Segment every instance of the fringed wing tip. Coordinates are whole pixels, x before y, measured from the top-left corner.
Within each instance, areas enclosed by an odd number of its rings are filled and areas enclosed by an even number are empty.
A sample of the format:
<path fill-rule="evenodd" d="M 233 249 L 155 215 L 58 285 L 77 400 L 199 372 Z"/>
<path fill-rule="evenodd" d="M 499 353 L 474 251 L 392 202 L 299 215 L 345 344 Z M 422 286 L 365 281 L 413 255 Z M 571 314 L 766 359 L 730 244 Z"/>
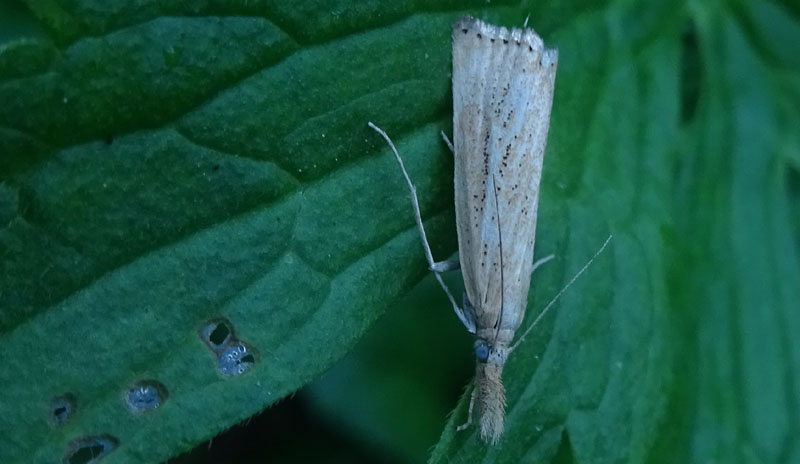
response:
<path fill-rule="evenodd" d="M 453 37 L 455 41 L 457 38 L 473 33 L 480 37 L 484 37 L 490 40 L 501 40 L 506 42 L 511 41 L 515 43 L 523 43 L 530 46 L 531 50 L 536 50 L 550 55 L 554 60 L 557 59 L 557 51 L 553 50 L 546 50 L 542 40 L 532 28 L 507 28 L 486 23 L 476 18 L 469 16 L 463 16 L 453 24 Z"/>

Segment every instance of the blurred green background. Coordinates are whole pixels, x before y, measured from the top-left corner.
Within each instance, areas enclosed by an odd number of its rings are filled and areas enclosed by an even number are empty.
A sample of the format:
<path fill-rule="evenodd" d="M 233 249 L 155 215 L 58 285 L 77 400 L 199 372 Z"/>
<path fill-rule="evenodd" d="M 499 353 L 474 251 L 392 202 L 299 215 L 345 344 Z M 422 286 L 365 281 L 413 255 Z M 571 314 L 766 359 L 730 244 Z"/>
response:
<path fill-rule="evenodd" d="M 311 462 L 800 463 L 800 212 L 800 4 L 786 1 L 486 1 L 220 0 L 2 0 L 0 9 L 0 394 L 0 463 L 86 462 L 72 452 L 76 439 L 112 436 L 114 446 L 102 463 Z M 506 436 L 497 448 L 481 444 L 474 430 L 454 432 L 465 419 L 473 368 L 472 343 L 425 267 L 405 184 L 383 140 L 365 126 L 372 119 L 394 138 L 420 194 L 423 214 L 437 260 L 456 253 L 452 197 L 452 159 L 437 132 L 451 132 L 450 25 L 465 12 L 509 28 L 528 21 L 560 57 L 539 213 L 536 256 L 557 255 L 535 275 L 527 313 L 530 321 L 613 232 L 614 242 L 511 358 L 504 375 L 509 401 Z M 255 361 L 239 376 L 223 376 L 202 329 L 218 319 L 230 324 L 232 338 L 246 344 Z M 124 395 L 142 379 L 156 379 L 169 392 L 155 411 L 132 414 Z M 54 420 L 53 401 L 69 393 L 76 403 L 64 423 Z M 445 276 L 457 296 L 463 288 L 458 272 Z"/>

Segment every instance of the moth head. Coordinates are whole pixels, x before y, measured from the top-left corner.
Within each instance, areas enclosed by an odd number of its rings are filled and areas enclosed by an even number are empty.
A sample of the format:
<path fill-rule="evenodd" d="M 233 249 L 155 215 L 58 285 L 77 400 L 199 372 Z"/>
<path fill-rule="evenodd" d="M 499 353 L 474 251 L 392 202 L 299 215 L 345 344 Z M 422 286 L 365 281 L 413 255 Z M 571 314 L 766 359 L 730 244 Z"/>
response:
<path fill-rule="evenodd" d="M 485 363 L 487 362 L 489 357 L 490 351 L 488 344 L 483 340 L 478 339 L 475 343 L 475 354 L 478 362 Z"/>
<path fill-rule="evenodd" d="M 509 353 L 509 348 L 503 344 L 496 343 L 492 345 L 489 341 L 479 338 L 475 342 L 474 349 L 476 358 L 479 363 L 486 363 L 498 365 L 503 365 L 505 362 Z"/>

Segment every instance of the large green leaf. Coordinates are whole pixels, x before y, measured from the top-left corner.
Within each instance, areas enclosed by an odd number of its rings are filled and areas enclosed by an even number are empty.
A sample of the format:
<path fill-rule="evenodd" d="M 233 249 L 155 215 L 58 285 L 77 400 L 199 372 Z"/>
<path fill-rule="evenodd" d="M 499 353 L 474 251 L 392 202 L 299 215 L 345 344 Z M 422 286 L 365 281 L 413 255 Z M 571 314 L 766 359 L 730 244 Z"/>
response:
<path fill-rule="evenodd" d="M 0 462 L 56 462 L 92 440 L 115 445 L 106 462 L 158 462 L 209 438 L 306 384 L 343 357 L 382 312 L 426 274 L 405 185 L 384 142 L 365 126 L 372 119 L 392 134 L 417 186 L 437 258 L 455 252 L 451 157 L 437 136 L 440 129 L 450 132 L 450 25 L 460 13 L 451 2 L 311 1 L 302 4 L 265 0 L 231 2 L 32 0 L 26 6 L 34 18 L 0 48 L 0 258 Z M 509 403 L 506 435 L 496 448 L 481 444 L 474 428 L 457 434 L 454 427 L 465 420 L 469 393 L 463 395 L 431 457 L 432 462 L 796 462 L 800 457 L 800 344 L 792 333 L 800 327 L 800 135 L 800 10 L 768 2 L 620 2 L 601 6 L 573 3 L 490 6 L 476 0 L 471 14 L 512 26 L 531 13 L 531 24 L 561 53 L 540 209 L 537 253 L 558 256 L 535 274 L 528 314 L 536 314 L 613 231 L 612 244 L 511 358 L 504 373 Z M 222 375 L 203 328 L 222 319 L 254 355 L 252 367 L 241 375 Z M 142 380 L 159 386 L 162 405 L 149 413 L 133 413 L 125 397 Z M 450 346 L 426 334 L 430 351 L 469 350 L 469 344 Z M 63 425 L 53 418 L 54 400 L 75 408 Z M 411 417 L 425 401 L 392 410 Z"/>
<path fill-rule="evenodd" d="M 32 3 L 54 40 L 21 40 L 4 45 L 0 107 L 2 142 L 0 329 L 2 415 L 0 457 L 1 462 L 54 462 L 63 458 L 76 438 L 111 435 L 120 446 L 109 456 L 118 462 L 155 462 L 173 455 L 246 418 L 308 382 L 342 356 L 384 309 L 425 274 L 404 183 L 386 146 L 365 124 L 373 117 L 395 132 L 421 187 L 432 193 L 422 207 L 435 236 L 452 252 L 452 189 L 440 181 L 453 169 L 449 153 L 434 144 L 446 114 L 449 54 L 446 45 L 453 14 L 425 14 L 404 18 L 377 18 L 374 9 L 346 11 L 350 22 L 381 25 L 370 33 L 340 38 L 342 25 L 331 20 L 325 33 L 306 23 L 285 30 L 279 26 L 299 12 L 271 12 L 262 5 L 259 15 L 243 16 L 252 5 L 217 16 L 212 4 L 190 16 L 177 16 L 155 4 L 144 18 L 103 3 Z M 205 345 L 201 329 L 218 318 L 226 318 L 236 337 L 255 351 L 255 366 L 241 376 L 225 377 L 218 372 L 216 354 Z M 143 379 L 159 381 L 168 395 L 161 408 L 146 414 L 131 414 L 123 401 L 127 391 Z M 75 402 L 74 417 L 59 427 L 52 426 L 51 401 L 69 393 Z M 413 37 L 430 45 L 428 55 L 403 45 L 396 37 Z M 326 19 L 328 12 L 318 5 L 315 14 Z"/>

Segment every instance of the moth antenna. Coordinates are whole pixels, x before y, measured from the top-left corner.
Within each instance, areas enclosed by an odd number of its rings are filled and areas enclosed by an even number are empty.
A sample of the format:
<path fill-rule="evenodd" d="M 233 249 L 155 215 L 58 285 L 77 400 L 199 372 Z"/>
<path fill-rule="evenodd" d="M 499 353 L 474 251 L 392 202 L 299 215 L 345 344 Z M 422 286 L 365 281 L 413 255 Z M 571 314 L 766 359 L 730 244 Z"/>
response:
<path fill-rule="evenodd" d="M 459 307 L 449 289 L 438 272 L 434 270 L 435 264 L 430 247 L 428 243 L 421 216 L 419 204 L 415 186 L 413 184 L 406 170 L 403 162 L 395 146 L 389 136 L 380 128 L 371 122 L 367 125 L 381 135 L 389 145 L 398 163 L 407 182 L 412 198 L 412 204 L 419 233 L 422 241 L 425 254 L 429 267 L 433 271 L 435 277 L 446 294 L 458 318 L 470 333 L 475 333 L 475 324 Z"/>
<path fill-rule="evenodd" d="M 454 146 L 447 136 L 444 131 L 440 131 L 441 136 L 444 141 L 450 150 L 452 154 L 455 154 Z"/>
<path fill-rule="evenodd" d="M 417 224 L 424 246 L 425 255 L 429 265 L 429 267 L 433 267 L 434 261 L 430 247 L 429 249 L 427 238 L 421 218 L 421 214 L 415 187 L 412 182 L 406 170 L 403 162 L 395 146 L 389 136 L 382 129 L 370 122 L 368 122 L 368 126 L 380 134 L 388 144 L 392 150 L 406 180 L 412 196 L 412 205 L 415 213 L 415 217 Z"/>
<path fill-rule="evenodd" d="M 499 333 L 499 327 L 501 324 L 504 308 L 504 278 L 503 255 L 503 251 L 499 203 L 496 188 L 496 178 L 494 174 L 492 174 L 492 188 L 494 193 L 496 208 L 499 247 L 500 251 L 500 277 L 501 287 L 500 291 L 501 295 L 501 304 L 500 313 L 496 322 L 496 326 L 498 329 L 495 333 L 495 337 L 492 344 L 495 344 Z"/>
<path fill-rule="evenodd" d="M 509 353 L 513 352 L 524 340 L 524 339 L 528 334 L 546 314 L 561 296 L 588 268 L 593 262 L 604 250 L 613 237 L 612 233 L 600 248 L 589 260 L 572 278 L 551 300 L 533 322 L 525 331 L 521 336 L 517 342 L 513 344 L 509 350 Z"/>

